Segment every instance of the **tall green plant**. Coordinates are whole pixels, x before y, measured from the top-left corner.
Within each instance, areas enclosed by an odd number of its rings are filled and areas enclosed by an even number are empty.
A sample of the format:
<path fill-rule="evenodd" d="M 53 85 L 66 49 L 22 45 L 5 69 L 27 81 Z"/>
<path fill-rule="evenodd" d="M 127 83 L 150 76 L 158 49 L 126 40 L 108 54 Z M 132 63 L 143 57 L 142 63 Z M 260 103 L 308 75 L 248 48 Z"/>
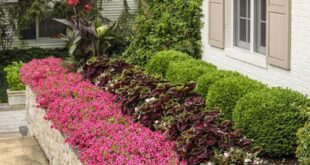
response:
<path fill-rule="evenodd" d="M 124 56 L 129 62 L 143 66 L 156 52 L 163 50 L 171 49 L 184 52 L 194 57 L 200 58 L 201 52 L 201 35 L 200 31 L 202 24 L 201 20 L 202 12 L 201 10 L 202 0 L 176 0 L 172 1 L 168 0 L 155 0 L 151 1 L 145 1 L 148 3 L 140 3 L 142 8 L 140 8 L 139 16 L 137 16 L 133 29 L 133 36 L 129 47 L 124 54 Z"/>

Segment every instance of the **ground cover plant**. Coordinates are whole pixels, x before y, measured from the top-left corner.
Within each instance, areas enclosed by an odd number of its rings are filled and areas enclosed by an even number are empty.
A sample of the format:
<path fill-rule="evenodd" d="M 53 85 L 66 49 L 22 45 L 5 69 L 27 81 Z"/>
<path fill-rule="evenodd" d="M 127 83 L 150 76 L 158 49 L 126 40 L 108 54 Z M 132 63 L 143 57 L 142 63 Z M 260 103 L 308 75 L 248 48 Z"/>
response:
<path fill-rule="evenodd" d="M 102 62 L 98 61 L 84 66 L 82 73 L 85 78 L 92 77 L 91 81 L 106 90 L 118 95 L 118 98 L 123 104 L 122 114 L 131 115 L 133 120 L 140 123 L 154 131 L 158 130 L 167 132 L 168 138 L 177 142 L 176 149 L 182 160 L 184 160 L 189 164 L 195 164 L 212 162 L 215 154 L 215 149 L 217 149 L 218 156 L 234 148 L 245 153 L 255 153 L 260 150 L 251 150 L 251 140 L 245 139 L 240 131 L 236 131 L 232 129 L 231 122 L 219 119 L 219 111 L 215 109 L 211 112 L 204 112 L 205 102 L 202 96 L 194 92 L 195 87 L 195 83 L 191 83 L 183 85 L 174 84 L 155 76 L 149 75 L 140 68 L 133 66 L 130 67 L 123 64 L 123 71 L 112 69 L 115 63 L 122 63 L 118 60 L 108 62 L 103 59 Z M 227 158 L 233 163 L 239 163 L 244 162 L 245 157 L 238 157 L 238 159 L 230 159 L 236 156 L 231 154 L 231 158 Z M 250 162 L 254 162 L 256 154 L 252 154 Z M 105 75 L 112 75 L 109 71 L 113 73 L 113 76 L 107 80 Z M 92 71 L 100 71 L 101 73 Z M 102 67 L 107 69 L 100 69 Z"/>
<path fill-rule="evenodd" d="M 179 164 L 178 158 L 173 150 L 175 143 L 166 140 L 164 134 L 156 131 L 154 132 L 140 124 L 132 121 L 129 116 L 125 116 L 121 113 L 120 104 L 116 100 L 116 96 L 100 89 L 95 86 L 88 81 L 84 81 L 82 76 L 77 73 L 71 73 L 62 67 L 62 60 L 53 58 L 49 58 L 41 60 L 36 60 L 24 65 L 21 71 L 21 75 L 23 82 L 30 86 L 36 94 L 37 98 L 38 106 L 46 110 L 46 119 L 52 121 L 52 126 L 63 133 L 68 138 L 65 140 L 78 150 L 79 158 L 86 164 Z"/>

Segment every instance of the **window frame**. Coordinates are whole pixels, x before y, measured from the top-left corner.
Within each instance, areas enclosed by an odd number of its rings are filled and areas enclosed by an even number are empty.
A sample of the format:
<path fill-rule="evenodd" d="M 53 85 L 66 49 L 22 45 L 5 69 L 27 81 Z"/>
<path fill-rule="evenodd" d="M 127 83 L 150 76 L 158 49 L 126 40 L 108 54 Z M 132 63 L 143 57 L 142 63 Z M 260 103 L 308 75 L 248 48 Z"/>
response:
<path fill-rule="evenodd" d="M 261 28 L 256 27 L 258 21 L 255 6 L 257 4 L 256 0 L 249 0 L 251 5 L 250 6 L 250 11 L 251 9 L 250 16 L 250 39 L 249 48 L 246 47 L 241 44 L 241 46 L 236 45 L 236 43 L 241 42 L 239 41 L 239 36 L 236 36 L 236 34 L 240 34 L 235 32 L 241 29 L 240 28 L 236 29 L 236 24 L 238 24 L 238 28 L 240 26 L 239 23 L 239 10 L 240 12 L 239 5 L 237 12 L 235 9 L 236 1 L 239 1 L 240 3 L 240 0 L 232 0 L 231 3 L 232 14 L 231 18 L 232 22 L 232 37 L 231 41 L 233 49 L 234 48 L 239 49 L 243 51 L 246 51 L 250 53 L 263 56 L 267 56 L 266 47 L 263 47 L 259 45 L 260 40 L 260 36 L 257 40 L 256 37 L 258 37 L 259 32 L 257 31 Z M 266 27 L 267 29 L 267 21 L 265 21 Z M 260 11 L 261 7 L 257 10 Z M 266 41 L 267 39 L 267 33 L 266 35 Z M 236 15 L 236 14 L 238 14 L 237 18 Z M 267 5 L 266 8 L 267 10 Z"/>

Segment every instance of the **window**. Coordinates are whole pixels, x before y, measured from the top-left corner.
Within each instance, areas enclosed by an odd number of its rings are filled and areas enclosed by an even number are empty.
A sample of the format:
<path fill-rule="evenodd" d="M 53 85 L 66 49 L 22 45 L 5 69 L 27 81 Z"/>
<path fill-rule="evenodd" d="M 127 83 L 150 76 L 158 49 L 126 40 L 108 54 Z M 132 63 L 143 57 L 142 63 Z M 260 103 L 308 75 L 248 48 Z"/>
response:
<path fill-rule="evenodd" d="M 53 38 L 57 37 L 57 35 L 61 33 L 65 33 L 66 29 L 65 25 L 59 23 L 53 20 L 52 12 L 50 12 L 45 18 L 36 24 L 27 29 L 21 31 L 21 39 L 32 39 L 45 38 L 50 37 L 48 38 Z"/>
<path fill-rule="evenodd" d="M 266 45 L 266 0 L 234 0 L 234 46 L 242 48 L 256 53 L 265 54 L 266 50 L 265 51 Z"/>

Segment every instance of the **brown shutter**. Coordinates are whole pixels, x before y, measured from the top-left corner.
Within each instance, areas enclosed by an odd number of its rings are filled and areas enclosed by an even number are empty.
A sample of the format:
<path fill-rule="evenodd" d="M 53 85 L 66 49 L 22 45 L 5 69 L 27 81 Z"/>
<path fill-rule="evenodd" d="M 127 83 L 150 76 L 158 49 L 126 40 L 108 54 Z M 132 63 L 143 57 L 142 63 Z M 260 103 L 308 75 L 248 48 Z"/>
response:
<path fill-rule="evenodd" d="M 208 4 L 209 8 L 208 18 L 209 20 L 209 44 L 216 47 L 220 48 L 224 48 L 224 36 L 225 32 L 224 31 L 225 27 L 224 20 L 224 0 L 209 0 Z"/>
<path fill-rule="evenodd" d="M 277 66 L 286 69 L 290 69 L 291 42 L 291 0 L 267 0 L 267 42 L 268 58 L 269 64 Z"/>

